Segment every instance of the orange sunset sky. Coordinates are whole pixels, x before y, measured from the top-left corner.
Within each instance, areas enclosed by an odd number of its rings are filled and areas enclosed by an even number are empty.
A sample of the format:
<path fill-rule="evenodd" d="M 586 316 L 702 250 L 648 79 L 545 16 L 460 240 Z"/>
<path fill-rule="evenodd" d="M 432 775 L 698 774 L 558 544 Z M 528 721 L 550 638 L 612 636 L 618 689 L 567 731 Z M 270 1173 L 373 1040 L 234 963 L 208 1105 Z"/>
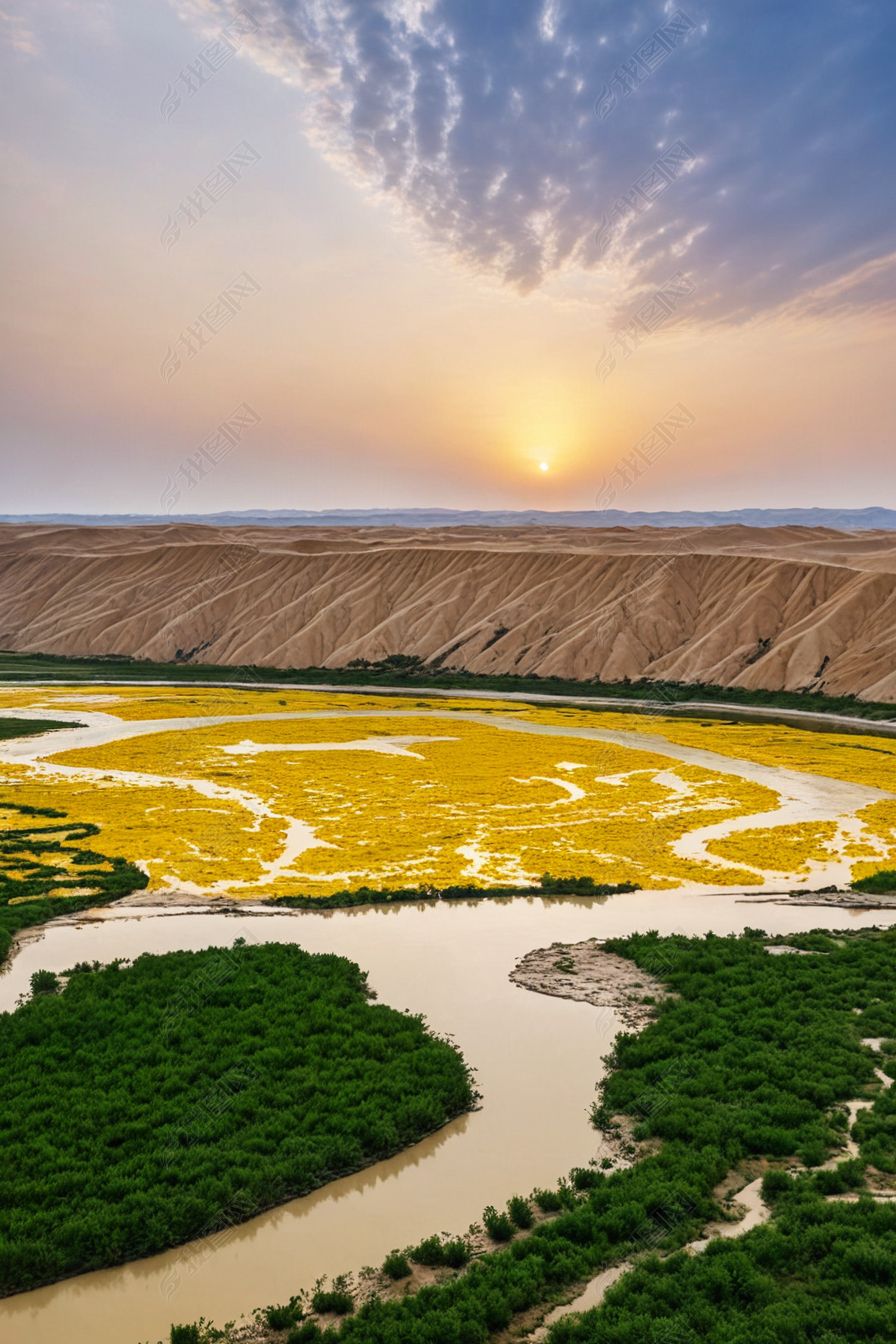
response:
<path fill-rule="evenodd" d="M 157 512 L 175 468 L 244 402 L 255 421 L 175 510 L 416 506 L 590 509 L 606 471 L 677 402 L 694 421 L 617 504 L 630 509 L 893 505 L 893 214 L 885 170 L 892 164 L 892 97 L 885 58 L 892 8 L 857 2 L 750 6 L 749 41 L 731 23 L 738 5 L 590 4 L 383 0 L 359 4 L 91 3 L 10 0 L 1 27 L 5 147 L 2 512 Z M 193 352 L 185 337 L 242 275 L 252 280 L 233 313 Z M 618 82 L 623 62 L 660 41 L 636 88 Z M 659 191 L 653 167 L 684 145 Z"/>

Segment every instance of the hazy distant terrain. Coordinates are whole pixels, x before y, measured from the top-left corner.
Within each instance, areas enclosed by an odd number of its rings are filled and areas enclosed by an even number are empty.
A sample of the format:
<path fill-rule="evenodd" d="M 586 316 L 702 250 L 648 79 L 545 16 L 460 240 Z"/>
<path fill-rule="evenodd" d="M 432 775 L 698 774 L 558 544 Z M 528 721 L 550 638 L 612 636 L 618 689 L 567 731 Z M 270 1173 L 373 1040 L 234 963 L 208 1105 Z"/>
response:
<path fill-rule="evenodd" d="M 896 530 L 896 510 L 878 507 L 858 509 L 746 509 L 723 511 L 628 511 L 614 509 L 589 511 L 500 510 L 488 511 L 439 509 L 435 508 L 312 511 L 294 510 L 255 510 L 208 513 L 96 515 L 70 514 L 0 515 L 0 523 L 36 523 L 102 526 L 184 523 L 202 523 L 215 526 L 379 526 L 433 528 L 468 526 L 501 527 L 540 526 L 590 528 L 627 527 L 710 527 L 738 525 L 753 527 L 803 526 L 848 530 Z"/>
<path fill-rule="evenodd" d="M 395 653 L 416 655 L 440 667 L 609 681 L 642 677 L 776 690 L 807 689 L 896 701 L 896 538 L 889 531 L 846 533 L 820 528 L 571 529 L 566 527 L 399 529 L 173 526 L 90 527 L 0 526 L 0 649 L 78 655 L 125 654 L 143 658 L 276 667 L 342 666 L 359 657 L 374 661 Z"/>

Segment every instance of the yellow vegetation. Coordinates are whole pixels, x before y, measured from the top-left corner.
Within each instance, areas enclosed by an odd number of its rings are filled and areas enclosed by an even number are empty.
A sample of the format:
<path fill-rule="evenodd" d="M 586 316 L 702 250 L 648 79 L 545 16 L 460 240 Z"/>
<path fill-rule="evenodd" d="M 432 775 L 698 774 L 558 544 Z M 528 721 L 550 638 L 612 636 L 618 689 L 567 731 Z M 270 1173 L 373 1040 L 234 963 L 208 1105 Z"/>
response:
<path fill-rule="evenodd" d="M 154 887 L 243 895 L 323 894 L 364 884 L 377 886 L 524 883 L 547 871 L 652 887 L 756 885 L 767 871 L 797 875 L 811 862 L 861 857 L 856 874 L 896 853 L 896 799 L 863 809 L 864 836 L 840 835 L 835 820 L 741 831 L 709 842 L 705 857 L 687 855 L 685 838 L 693 830 L 776 809 L 779 799 L 773 790 L 723 771 L 683 763 L 662 752 L 665 742 L 896 790 L 896 748 L 882 739 L 820 734 L 785 728 L 481 701 L 297 691 L 88 686 L 83 688 L 20 688 L 3 698 L 11 707 L 103 713 L 128 724 L 159 720 L 159 731 L 61 752 L 36 765 L 15 761 L 0 765 L 0 782 L 18 802 L 60 808 L 101 825 L 105 848 L 145 865 Z M 651 735 L 642 745 L 608 743 L 586 736 L 591 730 Z"/>
<path fill-rule="evenodd" d="M 600 715 L 601 726 L 659 735 L 674 743 L 708 750 L 742 760 L 835 778 L 852 783 L 869 785 L 896 793 L 896 740 L 866 734 L 828 733 L 773 724 L 742 723 L 719 720 L 633 714 L 610 713 Z"/>
<path fill-rule="evenodd" d="M 833 844 L 839 830 L 835 822 L 808 822 L 763 829 L 750 829 L 737 832 L 708 846 L 709 852 L 731 861 L 768 871 L 804 875 L 808 872 L 808 864 L 812 861 L 823 863 L 837 858 L 837 851 Z"/>

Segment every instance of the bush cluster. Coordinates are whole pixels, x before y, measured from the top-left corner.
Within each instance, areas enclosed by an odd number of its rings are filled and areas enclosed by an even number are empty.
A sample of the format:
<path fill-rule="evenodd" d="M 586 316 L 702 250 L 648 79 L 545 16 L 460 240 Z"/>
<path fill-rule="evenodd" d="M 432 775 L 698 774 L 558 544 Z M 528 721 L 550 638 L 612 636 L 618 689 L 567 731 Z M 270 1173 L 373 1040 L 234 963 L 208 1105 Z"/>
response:
<path fill-rule="evenodd" d="M 140 957 L 132 966 L 75 967 L 62 994 L 41 993 L 4 1018 L 0 1041 L 0 1110 L 4 1157 L 0 1170 L 0 1293 L 10 1293 L 69 1274 L 144 1256 L 214 1230 L 396 1152 L 470 1107 L 475 1096 L 469 1070 L 453 1045 L 430 1034 L 423 1020 L 371 1002 L 365 975 L 350 961 L 277 944 L 247 946 L 238 942 L 233 948 Z"/>

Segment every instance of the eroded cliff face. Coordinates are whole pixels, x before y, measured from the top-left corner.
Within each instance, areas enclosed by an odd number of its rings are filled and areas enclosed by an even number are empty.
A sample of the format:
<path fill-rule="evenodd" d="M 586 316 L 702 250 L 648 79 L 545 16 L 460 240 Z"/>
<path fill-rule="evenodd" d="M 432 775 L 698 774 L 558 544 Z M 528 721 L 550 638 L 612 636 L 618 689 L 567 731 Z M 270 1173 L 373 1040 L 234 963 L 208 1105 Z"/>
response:
<path fill-rule="evenodd" d="M 896 535 L 889 532 L 840 533 L 826 529 L 729 527 L 684 529 L 456 528 L 446 530 L 171 526 L 102 527 L 2 526 L 0 530 L 0 648 L 77 655 L 122 654 L 153 659 L 292 667 L 329 666 L 401 653 L 476 672 L 554 675 L 578 679 L 656 678 L 768 689 L 815 689 L 896 702 Z"/>

